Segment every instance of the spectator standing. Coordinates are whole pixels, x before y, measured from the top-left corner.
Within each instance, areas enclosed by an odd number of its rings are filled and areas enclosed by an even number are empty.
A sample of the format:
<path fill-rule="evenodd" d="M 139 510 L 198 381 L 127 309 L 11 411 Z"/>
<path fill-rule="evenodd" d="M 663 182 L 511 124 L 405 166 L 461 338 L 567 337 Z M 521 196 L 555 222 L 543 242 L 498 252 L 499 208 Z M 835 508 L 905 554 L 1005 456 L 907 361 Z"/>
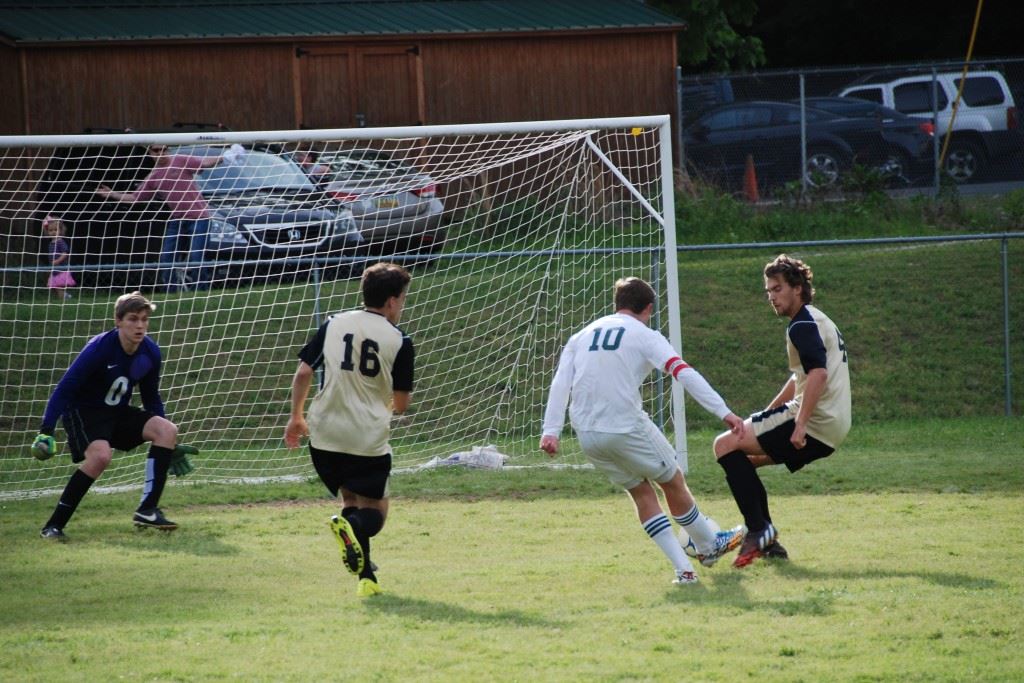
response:
<path fill-rule="evenodd" d="M 169 292 L 177 291 L 185 282 L 175 282 L 172 276 L 180 244 L 183 240 L 188 239 L 188 262 L 193 267 L 189 274 L 196 289 L 209 289 L 212 269 L 202 265 L 209 236 L 211 211 L 194 178 L 199 171 L 218 165 L 222 159 L 230 160 L 238 156 L 237 144 L 220 156 L 199 156 L 170 154 L 165 145 L 155 144 L 148 147 L 148 154 L 155 160 L 155 166 L 134 192 L 118 192 L 103 184 L 96 191 L 101 196 L 123 202 L 149 201 L 156 196 L 164 202 L 170 213 L 162 242 L 160 258 L 160 280 Z"/>
<path fill-rule="evenodd" d="M 47 249 L 50 262 L 54 269 L 47 280 L 47 287 L 65 300 L 70 299 L 71 295 L 67 288 L 77 286 L 72 274 L 69 270 L 59 270 L 58 266 L 67 266 L 70 255 L 70 248 L 66 239 L 66 226 L 63 220 L 51 215 L 47 215 L 42 222 L 43 233 L 51 239 Z"/>

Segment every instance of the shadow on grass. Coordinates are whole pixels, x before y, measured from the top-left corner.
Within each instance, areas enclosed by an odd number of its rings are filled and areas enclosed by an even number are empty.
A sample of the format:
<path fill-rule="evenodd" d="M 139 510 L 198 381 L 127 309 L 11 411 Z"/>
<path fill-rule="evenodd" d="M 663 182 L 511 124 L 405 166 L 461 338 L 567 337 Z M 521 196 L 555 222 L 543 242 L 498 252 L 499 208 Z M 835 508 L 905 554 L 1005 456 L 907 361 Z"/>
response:
<path fill-rule="evenodd" d="M 201 557 L 231 556 L 240 554 L 238 548 L 223 541 L 217 534 L 193 529 L 168 532 L 151 529 L 138 529 L 127 532 L 113 533 L 101 539 L 95 540 L 109 546 L 114 546 L 133 552 L 153 552 L 186 554 Z"/>
<path fill-rule="evenodd" d="M 877 569 L 859 570 L 833 570 L 825 571 L 813 569 L 794 563 L 777 562 L 770 565 L 778 570 L 780 574 L 789 578 L 816 580 L 850 579 L 854 580 L 891 579 L 909 578 L 921 580 L 945 587 L 984 590 L 1000 589 L 1004 588 L 1003 584 L 994 580 L 965 574 L 936 571 L 912 571 Z"/>
<path fill-rule="evenodd" d="M 507 626 L 511 624 L 516 626 L 549 628 L 566 626 L 565 623 L 517 610 L 500 610 L 491 612 L 477 611 L 448 603 L 393 595 L 385 593 L 363 602 L 367 609 L 405 617 L 413 617 L 425 621 L 458 622 L 487 625 Z"/>
<path fill-rule="evenodd" d="M 879 569 L 857 570 L 816 570 L 797 564 L 779 561 L 763 564 L 761 570 L 776 571 L 781 578 L 807 580 L 818 584 L 804 597 L 779 600 L 754 600 L 744 588 L 744 571 L 731 571 L 714 576 L 714 590 L 709 590 L 702 584 L 675 589 L 668 594 L 668 601 L 678 603 L 729 606 L 748 611 L 766 611 L 786 616 L 826 616 L 832 614 L 835 601 L 846 593 L 845 589 L 834 588 L 836 581 L 852 581 L 900 579 L 916 579 L 944 587 L 977 590 L 994 590 L 1004 588 L 998 581 L 964 574 L 936 571 L 908 571 Z"/>

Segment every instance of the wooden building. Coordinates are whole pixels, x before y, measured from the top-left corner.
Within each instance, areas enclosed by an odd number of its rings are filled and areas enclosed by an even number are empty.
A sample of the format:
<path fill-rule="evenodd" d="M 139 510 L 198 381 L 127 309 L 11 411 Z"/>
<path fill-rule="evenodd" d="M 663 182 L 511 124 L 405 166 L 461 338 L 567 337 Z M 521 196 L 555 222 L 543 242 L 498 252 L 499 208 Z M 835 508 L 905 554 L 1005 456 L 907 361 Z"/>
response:
<path fill-rule="evenodd" d="M 676 39 L 684 24 L 635 0 L 354 0 L 329 2 L 322 0 L 180 0 L 164 3 L 129 0 L 38 0 L 0 4 L 0 134 L 78 133 L 87 128 L 163 128 L 175 122 L 221 123 L 234 130 L 257 130 L 462 123 L 675 113 Z"/>

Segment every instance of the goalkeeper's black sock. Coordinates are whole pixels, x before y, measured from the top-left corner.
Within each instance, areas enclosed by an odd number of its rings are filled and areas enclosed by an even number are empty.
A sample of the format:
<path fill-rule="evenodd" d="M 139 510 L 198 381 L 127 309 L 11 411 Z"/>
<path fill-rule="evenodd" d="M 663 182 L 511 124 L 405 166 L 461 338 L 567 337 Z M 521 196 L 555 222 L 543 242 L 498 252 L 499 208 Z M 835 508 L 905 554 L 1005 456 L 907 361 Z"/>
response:
<path fill-rule="evenodd" d="M 151 445 L 146 463 L 146 475 L 144 488 L 138 511 L 143 511 L 157 508 L 166 482 L 171 459 L 173 455 L 173 450 L 169 448 Z"/>
<path fill-rule="evenodd" d="M 347 520 L 351 519 L 351 517 L 359 508 L 355 506 L 346 506 L 341 509 L 341 517 Z"/>
<path fill-rule="evenodd" d="M 719 464 L 725 472 L 727 482 L 739 509 L 744 518 L 748 531 L 760 531 L 764 529 L 767 522 L 764 512 L 767 508 L 767 494 L 754 466 L 742 450 L 734 450 L 718 459 Z"/>
<path fill-rule="evenodd" d="M 95 480 L 80 469 L 74 472 L 66 486 L 51 517 L 45 524 L 43 528 L 54 527 L 63 529 L 66 525 L 75 511 L 78 505 Z"/>

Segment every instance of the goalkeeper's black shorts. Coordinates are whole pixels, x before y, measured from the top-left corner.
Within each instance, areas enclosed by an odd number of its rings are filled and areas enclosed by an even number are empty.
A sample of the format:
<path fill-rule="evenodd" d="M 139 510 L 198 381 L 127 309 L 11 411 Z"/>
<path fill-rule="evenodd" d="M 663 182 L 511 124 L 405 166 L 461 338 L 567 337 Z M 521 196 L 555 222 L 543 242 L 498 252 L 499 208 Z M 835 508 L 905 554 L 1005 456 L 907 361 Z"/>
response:
<path fill-rule="evenodd" d="M 319 449 L 310 443 L 309 448 L 313 465 L 322 482 L 333 495 L 337 496 L 340 489 L 344 489 L 358 495 L 379 500 L 388 497 L 389 479 L 392 466 L 392 457 L 390 453 L 380 456 L 361 456 Z"/>
<path fill-rule="evenodd" d="M 74 464 L 85 460 L 85 452 L 90 443 L 99 440 L 106 440 L 115 450 L 130 451 L 146 441 L 143 435 L 145 424 L 156 414 L 134 406 L 125 406 L 111 409 L 82 407 L 71 409 L 61 417 L 68 439 L 68 447 Z"/>

